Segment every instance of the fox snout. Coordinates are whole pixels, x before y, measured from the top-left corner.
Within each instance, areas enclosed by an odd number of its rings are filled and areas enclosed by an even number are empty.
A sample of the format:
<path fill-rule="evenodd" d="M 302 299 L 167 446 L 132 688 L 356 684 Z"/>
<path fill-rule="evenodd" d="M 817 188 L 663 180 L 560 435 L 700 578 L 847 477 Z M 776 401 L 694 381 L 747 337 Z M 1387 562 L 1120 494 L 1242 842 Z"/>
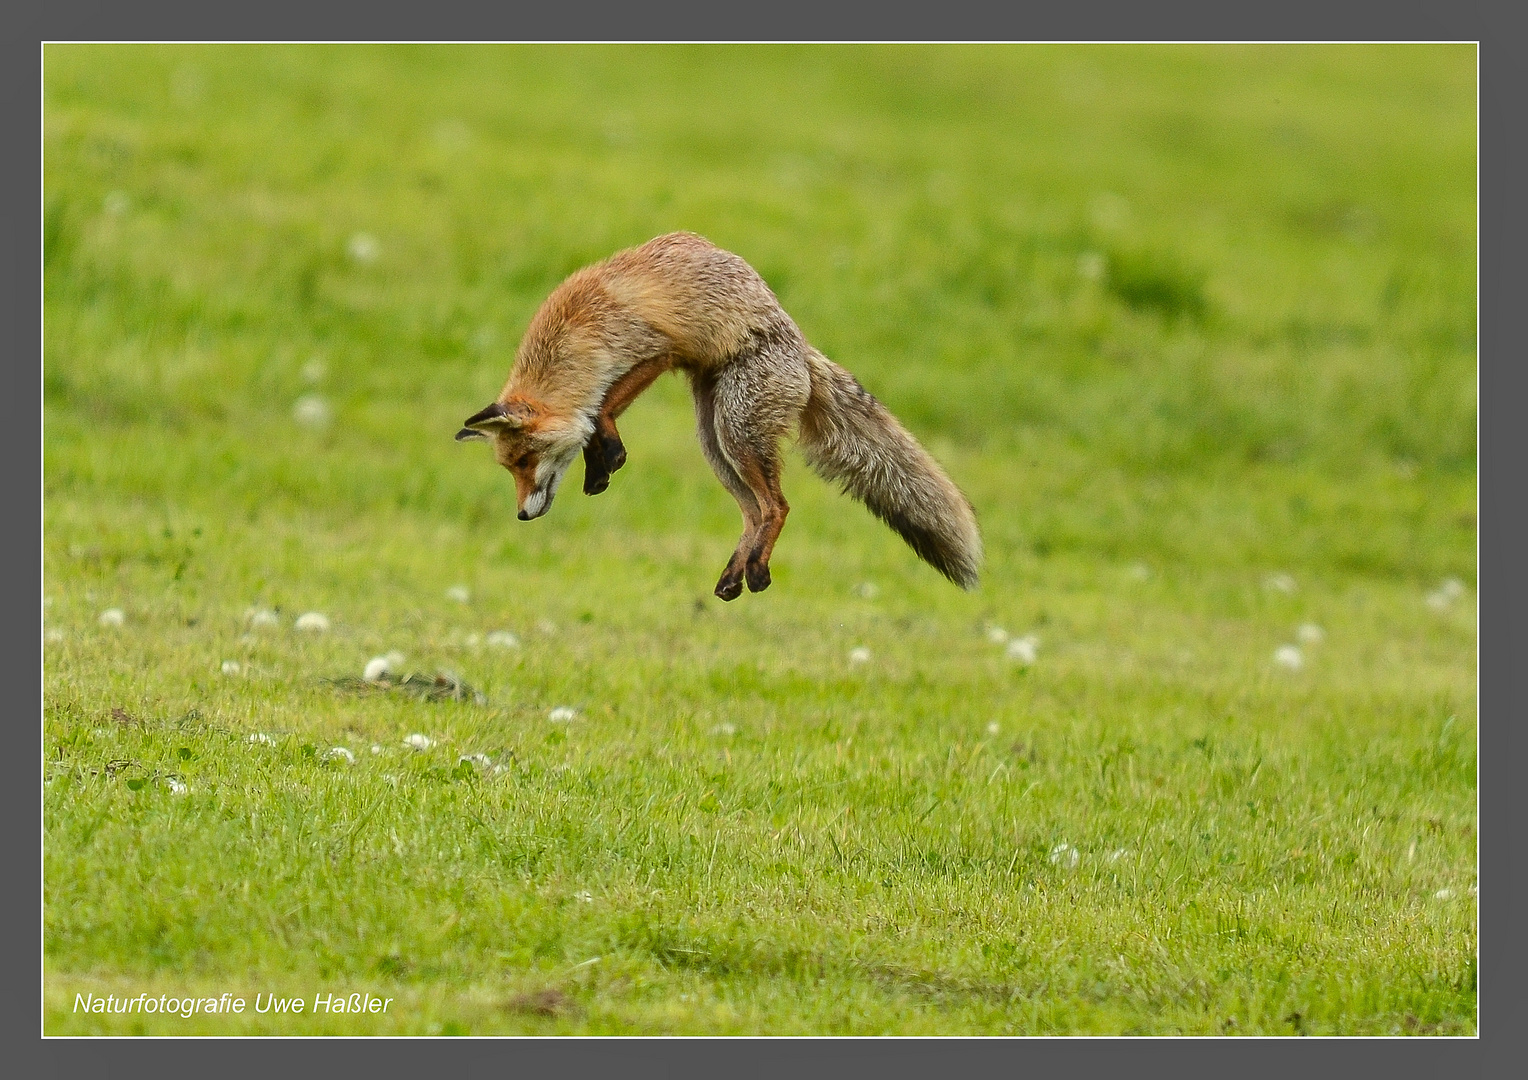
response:
<path fill-rule="evenodd" d="M 517 483 L 518 507 L 517 518 L 526 522 L 544 515 L 549 509 L 576 450 L 572 452 L 555 458 L 543 457 L 529 468 L 512 469 Z"/>
<path fill-rule="evenodd" d="M 528 490 L 523 490 L 519 499 L 517 518 L 522 521 L 529 521 L 544 515 L 549 509 L 555 495 L 551 484 L 535 486 L 528 486 Z"/>
<path fill-rule="evenodd" d="M 552 500 L 551 494 L 542 491 L 534 493 L 525 500 L 518 509 L 517 518 L 522 521 L 529 521 L 544 515 L 549 510 Z"/>

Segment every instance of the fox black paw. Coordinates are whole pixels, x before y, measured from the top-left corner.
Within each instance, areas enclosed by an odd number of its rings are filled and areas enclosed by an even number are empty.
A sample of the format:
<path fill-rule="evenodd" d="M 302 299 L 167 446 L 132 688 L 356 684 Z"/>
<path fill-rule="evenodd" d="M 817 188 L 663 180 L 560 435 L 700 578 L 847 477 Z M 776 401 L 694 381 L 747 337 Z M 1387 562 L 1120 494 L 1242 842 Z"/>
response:
<path fill-rule="evenodd" d="M 618 438 L 609 438 L 598 436 L 605 464 L 610 472 L 618 471 L 627 462 L 627 454 L 623 442 Z"/>
<path fill-rule="evenodd" d="M 586 495 L 598 494 L 609 488 L 610 472 L 599 441 L 595 438 L 590 440 L 584 447 L 585 475 L 583 489 Z"/>
<path fill-rule="evenodd" d="M 752 592 L 760 592 L 768 588 L 772 581 L 770 569 L 767 564 L 751 564 L 747 567 L 746 580 L 748 589 Z"/>

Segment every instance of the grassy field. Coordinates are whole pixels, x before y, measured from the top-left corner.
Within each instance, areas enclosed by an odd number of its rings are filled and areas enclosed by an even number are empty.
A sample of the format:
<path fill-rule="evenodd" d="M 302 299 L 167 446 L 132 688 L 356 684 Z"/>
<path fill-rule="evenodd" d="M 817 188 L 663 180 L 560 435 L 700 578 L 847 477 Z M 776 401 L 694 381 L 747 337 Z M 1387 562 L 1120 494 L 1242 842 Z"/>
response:
<path fill-rule="evenodd" d="M 1475 1031 L 1475 52 L 1470 47 L 586 48 L 50 47 L 44 52 L 44 1017 L 47 1032 L 1452 1034 Z M 793 457 L 772 589 L 726 606 L 709 595 L 742 523 L 701 457 L 684 384 L 664 379 L 622 421 L 631 462 L 597 499 L 579 494 L 580 465 L 546 519 L 517 523 L 511 482 L 483 446 L 450 438 L 499 389 L 526 319 L 566 272 L 614 250 L 683 227 L 752 261 L 816 346 L 857 374 L 938 456 L 976 504 L 989 555 L 981 589 L 964 595 Z M 216 995 L 247 997 L 241 1015 L 85 1014 L 75 995 Z M 312 998 L 343 990 L 394 999 L 384 1014 L 313 1012 Z M 392 689 L 358 682 L 367 660 L 393 651 Z M 254 1011 L 256 993 L 306 999 L 303 1014 Z M 448 672 L 443 701 L 397 683 Z"/>

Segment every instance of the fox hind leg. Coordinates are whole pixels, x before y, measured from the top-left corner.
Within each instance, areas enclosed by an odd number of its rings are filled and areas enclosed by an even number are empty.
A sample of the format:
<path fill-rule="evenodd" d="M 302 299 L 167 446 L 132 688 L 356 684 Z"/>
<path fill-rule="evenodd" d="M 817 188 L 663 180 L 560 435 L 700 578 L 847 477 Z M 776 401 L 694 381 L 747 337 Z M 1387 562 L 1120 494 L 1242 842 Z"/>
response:
<path fill-rule="evenodd" d="M 748 487 L 759 508 L 758 522 L 741 537 L 734 559 L 741 557 L 747 586 L 750 592 L 763 592 L 772 582 L 769 563 L 772 552 L 790 509 L 780 486 L 781 461 L 774 447 L 762 448 L 755 443 L 729 442 L 723 427 L 722 445 L 739 476 Z"/>
<path fill-rule="evenodd" d="M 737 502 L 744 518 L 745 526 L 743 536 L 716 585 L 714 594 L 726 602 L 735 599 L 742 593 L 746 567 L 747 540 L 756 532 L 761 520 L 757 501 L 752 491 L 735 470 L 722 450 L 717 431 L 715 380 L 707 376 L 695 376 L 692 382 L 697 421 L 697 432 L 703 453 L 719 480 Z"/>
<path fill-rule="evenodd" d="M 733 490 L 744 511 L 746 528 L 717 592 L 721 596 L 723 583 L 735 590 L 740 570 L 750 591 L 761 592 L 771 584 L 770 557 L 790 509 L 780 485 L 782 466 L 780 441 L 796 423 L 808 397 L 810 384 L 803 356 L 787 342 L 769 342 L 755 358 L 744 354 L 718 374 L 712 399 L 715 446 L 750 497 L 748 503 Z"/>

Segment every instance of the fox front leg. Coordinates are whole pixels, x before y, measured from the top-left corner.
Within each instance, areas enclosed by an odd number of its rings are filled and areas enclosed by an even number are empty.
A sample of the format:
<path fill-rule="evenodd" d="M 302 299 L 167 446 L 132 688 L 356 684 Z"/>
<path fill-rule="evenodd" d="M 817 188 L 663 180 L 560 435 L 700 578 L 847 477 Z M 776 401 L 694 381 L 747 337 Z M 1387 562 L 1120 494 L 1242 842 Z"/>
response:
<path fill-rule="evenodd" d="M 610 479 L 610 470 L 606 464 L 603 447 L 598 434 L 592 435 L 584 447 L 583 453 L 585 465 L 585 473 L 583 490 L 586 495 L 599 494 L 608 488 Z"/>
<path fill-rule="evenodd" d="M 584 446 L 585 476 L 583 492 L 588 495 L 599 494 L 608 488 L 611 475 L 626 463 L 626 452 L 612 419 L 603 412 L 596 420 L 596 429 Z"/>
<path fill-rule="evenodd" d="M 615 425 L 616 418 L 663 373 L 672 366 L 672 358 L 665 353 L 643 361 L 627 372 L 608 391 L 596 419 L 596 429 L 585 449 L 586 471 L 585 490 L 586 494 L 598 494 L 608 487 L 610 474 L 620 469 L 627 461 L 626 450 Z"/>
<path fill-rule="evenodd" d="M 623 467 L 627 459 L 626 450 L 617 430 L 613 417 L 606 413 L 600 416 L 595 434 L 591 438 L 591 442 L 598 441 L 606 468 L 613 473 Z"/>

